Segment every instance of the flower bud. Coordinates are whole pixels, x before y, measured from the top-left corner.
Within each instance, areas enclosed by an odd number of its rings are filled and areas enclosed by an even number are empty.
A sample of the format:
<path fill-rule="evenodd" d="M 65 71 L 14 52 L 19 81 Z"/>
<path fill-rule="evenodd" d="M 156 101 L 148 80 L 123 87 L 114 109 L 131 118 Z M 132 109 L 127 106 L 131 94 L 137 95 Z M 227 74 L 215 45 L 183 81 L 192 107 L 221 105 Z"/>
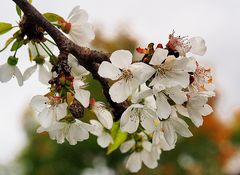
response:
<path fill-rule="evenodd" d="M 19 59 L 14 56 L 9 56 L 8 60 L 7 61 L 8 64 L 12 66 L 13 66 L 17 65 L 18 61 L 18 60 Z"/>
<path fill-rule="evenodd" d="M 45 63 L 45 60 L 43 56 L 39 55 L 35 57 L 34 60 L 36 63 L 36 64 L 40 64 L 41 65 Z"/>

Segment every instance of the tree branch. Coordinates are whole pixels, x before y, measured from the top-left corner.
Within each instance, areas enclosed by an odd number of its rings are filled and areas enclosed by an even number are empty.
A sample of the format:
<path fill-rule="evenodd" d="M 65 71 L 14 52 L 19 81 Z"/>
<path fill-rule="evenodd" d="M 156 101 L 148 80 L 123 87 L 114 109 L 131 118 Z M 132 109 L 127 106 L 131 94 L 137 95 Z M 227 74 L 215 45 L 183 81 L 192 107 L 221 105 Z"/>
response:
<path fill-rule="evenodd" d="M 109 88 L 108 81 L 98 75 L 98 64 L 99 64 L 104 61 L 109 61 L 109 54 L 97 51 L 91 50 L 89 48 L 83 47 L 77 45 L 69 39 L 59 30 L 48 21 L 44 18 L 42 14 L 26 0 L 13 0 L 20 8 L 24 13 L 24 14 L 28 19 L 29 21 L 33 21 L 38 25 L 42 27 L 52 38 L 56 43 L 59 50 L 62 52 L 69 54 L 70 53 L 76 57 L 79 63 L 89 71 L 92 73 L 94 79 L 97 79 L 101 84 L 103 88 L 103 92 L 112 108 L 113 108 L 113 113 L 115 117 L 115 121 L 116 120 L 120 119 L 120 117 L 123 111 L 127 108 L 128 104 L 126 101 L 122 103 L 119 104 L 112 101 L 109 94 Z"/>

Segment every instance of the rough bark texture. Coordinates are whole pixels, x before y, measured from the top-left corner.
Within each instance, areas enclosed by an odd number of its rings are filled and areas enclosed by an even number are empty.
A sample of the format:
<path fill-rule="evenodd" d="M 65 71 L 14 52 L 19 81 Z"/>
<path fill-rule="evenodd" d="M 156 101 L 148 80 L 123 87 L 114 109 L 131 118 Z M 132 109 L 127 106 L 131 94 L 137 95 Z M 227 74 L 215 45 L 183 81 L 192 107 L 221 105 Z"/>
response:
<path fill-rule="evenodd" d="M 75 56 L 80 64 L 92 73 L 94 79 L 97 79 L 101 84 L 103 88 L 103 92 L 112 108 L 112 111 L 115 117 L 115 120 L 118 120 L 125 109 L 127 108 L 128 104 L 126 101 L 122 103 L 119 104 L 112 101 L 109 94 L 109 88 L 108 81 L 105 79 L 99 76 L 97 72 L 98 70 L 99 64 L 104 61 L 109 61 L 109 54 L 89 49 L 89 48 L 79 46 L 74 43 L 70 40 L 59 30 L 44 18 L 41 13 L 26 0 L 13 0 L 20 8 L 24 13 L 25 17 L 30 21 L 33 21 L 40 26 L 50 35 L 57 45 L 57 46 L 60 51 L 60 53 L 71 54 Z"/>

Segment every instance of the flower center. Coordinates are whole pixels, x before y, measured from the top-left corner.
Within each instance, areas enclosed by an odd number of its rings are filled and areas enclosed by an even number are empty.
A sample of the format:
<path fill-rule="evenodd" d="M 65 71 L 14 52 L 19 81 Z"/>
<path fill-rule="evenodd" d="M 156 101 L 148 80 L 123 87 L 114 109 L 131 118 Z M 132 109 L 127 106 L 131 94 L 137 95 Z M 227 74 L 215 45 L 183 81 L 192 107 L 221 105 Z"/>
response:
<path fill-rule="evenodd" d="M 126 79 L 133 78 L 133 75 L 130 69 L 123 69 L 121 77 L 118 79 L 122 80 L 120 79 Z"/>

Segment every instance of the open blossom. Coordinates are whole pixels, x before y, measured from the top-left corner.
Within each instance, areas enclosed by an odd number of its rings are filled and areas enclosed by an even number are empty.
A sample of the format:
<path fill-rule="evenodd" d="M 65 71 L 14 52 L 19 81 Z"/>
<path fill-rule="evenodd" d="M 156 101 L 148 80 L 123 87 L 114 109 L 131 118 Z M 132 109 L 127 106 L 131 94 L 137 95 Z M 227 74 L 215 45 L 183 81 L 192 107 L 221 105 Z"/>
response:
<path fill-rule="evenodd" d="M 29 79 L 32 75 L 32 74 L 36 72 L 37 68 L 39 69 L 38 77 L 40 82 L 44 84 L 48 85 L 48 81 L 52 78 L 51 68 L 52 68 L 51 64 L 46 60 L 46 57 L 48 57 L 48 55 L 39 44 L 35 43 L 35 47 L 30 41 L 29 46 L 29 50 L 31 54 L 31 56 L 35 62 L 36 64 L 27 68 L 23 74 L 23 80 L 25 81 Z M 52 49 L 51 45 L 49 44 L 45 44 L 51 49 Z"/>
<path fill-rule="evenodd" d="M 133 149 L 134 151 L 129 157 L 126 164 L 126 168 L 128 169 L 133 173 L 138 172 L 141 168 L 142 166 L 142 162 L 148 167 L 152 169 L 157 167 L 158 163 L 157 161 L 159 157 L 159 155 L 154 155 L 155 151 L 154 153 L 152 149 L 152 144 L 148 141 L 146 135 L 142 133 L 139 134 L 141 138 L 140 141 L 136 142 L 135 140 L 129 140 L 123 143 L 120 147 L 120 151 L 123 153 L 125 153 Z"/>
<path fill-rule="evenodd" d="M 110 58 L 111 63 L 105 61 L 101 63 L 98 72 L 101 77 L 108 78 L 112 80 L 116 81 L 111 87 L 109 91 L 111 98 L 114 102 L 120 103 L 127 99 L 138 87 L 140 85 L 147 81 L 153 74 L 154 73 L 154 69 L 148 65 L 144 63 L 135 63 L 131 64 L 132 62 L 132 55 L 129 51 L 125 50 L 119 50 L 112 53 L 112 54 Z"/>
<path fill-rule="evenodd" d="M 20 86 L 24 85 L 23 84 L 23 79 L 22 74 L 18 67 L 15 65 L 11 65 L 7 63 L 6 63 L 2 65 L 0 65 L 0 81 L 4 83 L 10 81 L 8 80 L 12 80 L 10 79 L 15 76 L 17 79 L 19 87 Z"/>
<path fill-rule="evenodd" d="M 154 108 L 150 105 L 149 105 L 148 101 L 145 101 L 145 98 L 151 96 L 151 91 L 147 90 L 141 92 L 140 93 L 136 92 L 133 96 L 132 102 L 133 104 L 128 107 L 123 113 L 120 120 L 120 127 L 122 131 L 125 131 L 129 133 L 134 133 L 138 128 L 140 122 L 142 126 L 142 127 L 148 131 L 152 131 L 154 127 L 154 120 L 157 115 Z M 139 97 L 134 97 L 137 96 Z"/>
<path fill-rule="evenodd" d="M 202 116 L 206 116 L 210 114 L 213 111 L 210 105 L 207 104 L 208 98 L 207 96 L 201 94 L 195 93 L 192 93 L 188 94 L 188 101 L 186 105 L 187 106 L 177 105 L 177 109 L 180 114 L 187 117 L 191 119 L 194 124 L 198 127 L 202 125 L 203 124 L 203 120 Z"/>
<path fill-rule="evenodd" d="M 101 123 L 96 120 L 90 120 L 90 122 L 93 127 L 93 128 L 90 132 L 94 135 L 98 137 L 97 140 L 98 145 L 99 145 L 103 148 L 105 148 L 114 142 L 113 141 L 113 140 L 111 136 L 104 128 Z"/>
<path fill-rule="evenodd" d="M 42 127 L 38 128 L 37 132 L 39 133 L 44 132 L 48 132 L 51 139 L 56 140 L 58 141 L 56 142 L 61 144 L 65 141 L 65 137 L 71 146 L 72 145 L 76 145 L 78 141 L 82 141 L 88 139 L 89 137 L 89 131 L 92 130 L 92 126 L 79 120 L 75 120 L 75 121 L 69 123 L 65 122 L 58 122 L 56 121 L 46 128 Z"/>
<path fill-rule="evenodd" d="M 178 52 L 180 56 L 184 56 L 189 52 L 190 52 L 197 55 L 203 56 L 205 53 L 207 49 L 206 45 L 205 47 L 205 42 L 203 38 L 199 37 L 193 37 L 189 39 L 187 38 L 189 37 L 174 36 L 175 32 L 173 32 L 173 33 L 169 35 L 169 40 L 166 46 L 167 46 L 167 48 L 174 51 L 174 50 L 178 51 Z"/>
<path fill-rule="evenodd" d="M 157 118 L 155 121 L 155 128 L 153 136 L 153 139 L 155 143 L 159 144 L 158 140 L 162 140 L 163 139 L 162 137 L 163 135 L 167 143 L 167 145 L 163 145 L 165 149 L 169 149 L 172 147 L 174 147 L 177 140 L 177 133 L 182 136 L 185 137 L 191 137 L 192 135 L 192 134 L 188 128 L 188 126 L 185 121 L 178 117 L 176 111 L 176 110 L 173 106 L 171 114 L 168 119 L 160 121 Z M 163 142 L 162 144 L 164 144 Z"/>
<path fill-rule="evenodd" d="M 30 103 L 34 110 L 35 110 L 39 113 L 38 115 L 38 119 L 40 123 L 43 128 L 47 128 L 51 126 L 54 121 L 58 121 L 65 117 L 67 114 L 67 103 L 62 103 L 59 101 L 59 97 L 47 97 L 39 95 L 33 97 Z"/>
<path fill-rule="evenodd" d="M 62 25 L 63 31 L 67 33 L 70 39 L 77 44 L 83 46 L 88 46 L 91 41 L 95 38 L 95 34 L 93 28 L 93 27 L 88 21 L 88 15 L 86 11 L 82 9 L 81 10 L 79 6 L 77 6 L 73 8 L 68 17 L 67 21 L 62 21 Z"/>
<path fill-rule="evenodd" d="M 150 82 L 150 86 L 153 86 L 157 84 L 160 84 L 166 87 L 171 87 L 179 85 L 185 88 L 189 85 L 190 81 L 189 82 L 190 77 L 189 72 L 194 72 L 196 68 L 196 64 L 194 60 L 190 58 L 185 58 L 177 59 L 173 56 L 168 56 L 168 50 L 159 48 L 157 48 L 154 53 L 150 62 L 150 64 L 154 66 L 155 68 L 155 76 L 151 83 Z"/>
<path fill-rule="evenodd" d="M 112 128 L 113 122 L 113 118 L 111 114 L 106 108 L 104 104 L 105 103 L 100 102 L 96 102 L 93 100 L 91 100 L 91 106 L 93 111 L 97 117 L 98 119 L 105 128 L 110 129 Z"/>
<path fill-rule="evenodd" d="M 204 92 L 208 91 L 209 93 L 212 92 L 213 96 L 215 95 L 214 91 L 215 87 L 213 83 L 212 72 L 211 74 L 211 69 L 205 66 L 201 65 L 198 63 L 197 62 L 197 67 L 195 72 L 194 73 L 191 78 L 192 78 L 192 82 L 190 87 L 193 92 Z"/>
<path fill-rule="evenodd" d="M 174 103 L 179 104 L 183 104 L 187 99 L 186 93 L 183 91 L 182 90 L 181 86 L 177 86 L 169 88 L 166 88 L 160 84 L 158 84 L 153 87 L 153 92 L 156 99 L 157 112 L 158 116 L 160 119 L 164 119 L 168 118 L 172 111 L 171 106 L 169 103 L 168 99 L 170 98 Z"/>

